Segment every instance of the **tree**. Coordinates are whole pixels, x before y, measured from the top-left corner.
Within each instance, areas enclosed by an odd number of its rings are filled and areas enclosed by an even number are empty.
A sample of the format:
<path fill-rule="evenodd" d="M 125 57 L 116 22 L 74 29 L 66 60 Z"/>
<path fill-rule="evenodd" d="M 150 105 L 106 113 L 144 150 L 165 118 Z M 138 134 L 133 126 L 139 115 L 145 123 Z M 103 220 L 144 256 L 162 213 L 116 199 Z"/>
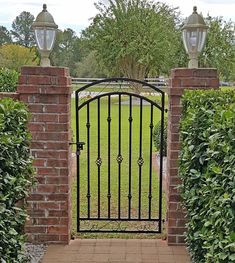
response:
<path fill-rule="evenodd" d="M 37 57 L 35 48 L 28 48 L 15 44 L 7 44 L 9 45 L 4 45 L 0 47 L 0 67 L 5 67 L 11 69 L 13 69 L 19 72 L 20 72 L 21 67 L 25 65 L 38 65 L 38 59 Z"/>
<path fill-rule="evenodd" d="M 4 44 L 11 43 L 12 41 L 10 33 L 7 29 L 6 27 L 2 26 L 0 26 L 0 46 Z"/>
<path fill-rule="evenodd" d="M 228 22 L 224 21 L 222 17 L 212 17 L 208 15 L 205 20 L 209 27 L 208 35 L 205 46 L 199 60 L 201 67 L 212 67 L 217 68 L 221 78 L 228 81 L 233 77 L 235 68 L 235 44 L 234 40 L 235 32 L 235 24 L 230 21 Z"/>
<path fill-rule="evenodd" d="M 31 47 L 35 45 L 34 34 L 32 27 L 32 24 L 34 20 L 34 16 L 29 12 L 23 11 L 20 15 L 16 17 L 12 24 L 12 28 L 11 32 L 12 36 L 16 43 L 26 47 Z"/>
<path fill-rule="evenodd" d="M 92 23 L 82 34 L 82 39 L 85 39 L 93 50 L 96 50 L 97 59 L 106 69 L 110 75 L 119 75 L 136 79 L 143 79 L 151 71 L 155 76 L 160 74 L 167 73 L 174 64 L 174 60 L 179 42 L 179 37 L 176 28 L 178 22 L 176 9 L 173 9 L 162 3 L 154 3 L 149 0 L 107 0 L 106 5 L 100 2 L 96 6 L 100 13 L 94 18 Z"/>
<path fill-rule="evenodd" d="M 53 50 L 51 56 L 52 64 L 56 66 L 65 66 L 70 68 L 70 71 L 72 76 L 76 76 L 76 64 L 80 59 L 80 40 L 76 35 L 76 34 L 72 29 L 68 28 L 63 31 L 59 30 L 57 33 L 56 42 Z"/>
<path fill-rule="evenodd" d="M 77 63 L 76 69 L 77 73 L 76 74 L 78 77 L 102 78 L 106 76 L 105 72 L 102 68 L 97 62 L 95 54 L 95 51 L 91 51 L 90 53 L 82 58 L 80 62 Z"/>

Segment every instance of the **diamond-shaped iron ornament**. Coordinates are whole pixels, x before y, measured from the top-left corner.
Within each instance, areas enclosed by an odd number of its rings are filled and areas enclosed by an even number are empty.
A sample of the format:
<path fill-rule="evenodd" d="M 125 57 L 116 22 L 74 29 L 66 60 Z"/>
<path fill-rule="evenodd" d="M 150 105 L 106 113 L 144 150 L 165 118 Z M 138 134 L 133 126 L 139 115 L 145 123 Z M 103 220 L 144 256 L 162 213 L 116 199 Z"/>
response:
<path fill-rule="evenodd" d="M 96 163 L 97 166 L 101 166 L 102 163 L 102 159 L 101 158 L 97 158 Z"/>
<path fill-rule="evenodd" d="M 139 166 L 142 166 L 144 163 L 144 161 L 142 157 L 140 157 L 137 162 Z"/>
<path fill-rule="evenodd" d="M 118 155 L 116 159 L 119 164 L 123 161 L 123 159 L 122 155 Z"/>

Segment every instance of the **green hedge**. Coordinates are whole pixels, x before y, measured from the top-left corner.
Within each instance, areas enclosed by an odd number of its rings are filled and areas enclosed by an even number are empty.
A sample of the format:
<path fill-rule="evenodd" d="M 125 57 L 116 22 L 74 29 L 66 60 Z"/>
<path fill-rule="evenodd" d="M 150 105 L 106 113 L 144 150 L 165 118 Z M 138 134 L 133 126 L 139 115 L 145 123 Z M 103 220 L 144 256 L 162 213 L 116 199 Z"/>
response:
<path fill-rule="evenodd" d="M 32 185 L 33 179 L 33 174 L 32 161 L 29 148 L 30 135 L 27 129 L 27 125 L 29 114 L 24 104 L 20 102 L 16 102 L 9 98 L 0 99 L 0 256 L 1 262 L 13 263 L 24 262 L 24 259 L 22 255 L 22 247 L 24 240 L 23 227 L 27 216 L 24 207 L 23 199 L 27 196 L 29 187 Z"/>
<path fill-rule="evenodd" d="M 197 263 L 224 263 L 235 262 L 235 91 L 217 91 L 186 91 L 183 97 L 183 115 L 181 123 L 181 139 L 182 143 L 180 161 L 180 175 L 182 179 L 182 192 L 183 202 L 186 209 L 188 218 L 186 238 L 187 242 L 193 261 Z"/>
<path fill-rule="evenodd" d="M 159 120 L 159 121 L 154 127 L 153 135 L 153 139 L 154 145 L 157 151 L 160 152 L 161 144 L 161 120 Z M 168 120 L 166 116 L 164 119 L 163 142 L 163 156 L 167 156 L 167 122 Z"/>
<path fill-rule="evenodd" d="M 18 80 L 19 74 L 18 72 L 12 69 L 2 68 L 0 68 L 0 92 L 15 92 L 17 87 Z"/>

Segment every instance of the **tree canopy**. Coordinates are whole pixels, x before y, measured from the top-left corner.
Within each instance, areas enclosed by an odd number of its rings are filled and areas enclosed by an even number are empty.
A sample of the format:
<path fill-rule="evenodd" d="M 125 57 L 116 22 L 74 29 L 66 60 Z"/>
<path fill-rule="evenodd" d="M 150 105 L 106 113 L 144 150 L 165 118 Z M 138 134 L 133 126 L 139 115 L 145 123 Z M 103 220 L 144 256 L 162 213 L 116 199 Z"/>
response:
<path fill-rule="evenodd" d="M 16 71 L 20 72 L 20 68 L 25 65 L 37 65 L 38 63 L 38 59 L 36 56 L 36 52 L 35 48 L 27 48 L 23 46 L 21 46 L 17 44 L 8 44 L 6 45 L 0 46 L 0 68 L 3 67 L 16 70 Z"/>
<path fill-rule="evenodd" d="M 221 78 L 225 80 L 231 80 L 231 78 L 235 79 L 233 75 L 234 75 L 235 71 L 235 24 L 231 21 L 227 21 L 229 22 L 224 21 L 222 17 L 212 17 L 208 15 L 205 20 L 209 27 L 206 43 L 202 53 L 200 57 L 200 67 L 212 67 L 217 68 Z"/>
<path fill-rule="evenodd" d="M 20 15 L 16 17 L 12 24 L 12 28 L 11 33 L 13 38 L 16 42 L 17 43 L 26 47 L 30 47 L 34 45 L 35 45 L 34 34 L 32 27 L 32 24 L 34 20 L 34 16 L 29 12 L 23 11 Z"/>
<path fill-rule="evenodd" d="M 174 64 L 174 60 L 176 53 L 177 46 L 179 45 L 179 33 L 177 29 L 177 11 L 162 3 L 157 3 L 147 0 L 107 0 L 105 5 L 100 1 L 96 6 L 99 13 L 93 20 L 92 24 L 82 33 L 82 38 L 86 40 L 91 49 L 95 50 L 97 55 L 97 60 L 108 70 L 110 75 L 116 74 L 138 79 L 142 79 L 150 72 L 158 76 L 161 73 L 168 73 L 170 69 Z"/>
<path fill-rule="evenodd" d="M 0 26 L 0 45 L 6 44 L 12 42 L 11 35 L 9 31 L 8 31 L 6 27 L 2 26 Z"/>

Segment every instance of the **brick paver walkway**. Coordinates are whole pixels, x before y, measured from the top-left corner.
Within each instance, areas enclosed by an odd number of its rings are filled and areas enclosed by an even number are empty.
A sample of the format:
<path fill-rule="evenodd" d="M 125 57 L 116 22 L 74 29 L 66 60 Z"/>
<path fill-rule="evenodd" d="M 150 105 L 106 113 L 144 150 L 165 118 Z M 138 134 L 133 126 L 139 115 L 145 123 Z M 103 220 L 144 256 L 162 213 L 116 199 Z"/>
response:
<path fill-rule="evenodd" d="M 62 246 L 64 245 L 50 245 L 43 259 L 42 263 L 75 263 L 79 262 L 86 263 L 105 263 L 109 262 L 118 263 L 158 263 L 191 263 L 190 259 L 186 251 L 185 247 L 171 247 L 167 246 L 165 241 L 152 239 L 84 239 L 78 240 L 71 241 L 70 245 Z"/>

